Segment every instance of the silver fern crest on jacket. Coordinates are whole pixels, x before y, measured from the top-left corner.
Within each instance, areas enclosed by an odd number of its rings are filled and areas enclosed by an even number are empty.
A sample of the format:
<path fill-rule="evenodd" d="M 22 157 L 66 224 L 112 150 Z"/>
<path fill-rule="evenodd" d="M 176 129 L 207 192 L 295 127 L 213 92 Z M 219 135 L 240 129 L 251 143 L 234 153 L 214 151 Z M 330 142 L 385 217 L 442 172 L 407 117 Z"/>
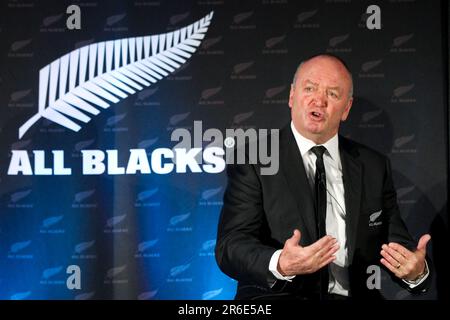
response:
<path fill-rule="evenodd" d="M 213 16 L 213 11 L 201 19 L 186 27 L 167 33 L 163 34 L 106 41 L 88 45 L 72 51 L 42 68 L 39 73 L 39 91 L 38 112 L 24 123 L 19 129 L 19 140 L 41 118 L 45 118 L 64 127 L 77 132 L 81 129 L 81 125 L 90 121 L 92 116 L 98 115 L 100 111 L 153 84 L 172 73 L 190 58 L 199 46 L 207 31 Z"/>

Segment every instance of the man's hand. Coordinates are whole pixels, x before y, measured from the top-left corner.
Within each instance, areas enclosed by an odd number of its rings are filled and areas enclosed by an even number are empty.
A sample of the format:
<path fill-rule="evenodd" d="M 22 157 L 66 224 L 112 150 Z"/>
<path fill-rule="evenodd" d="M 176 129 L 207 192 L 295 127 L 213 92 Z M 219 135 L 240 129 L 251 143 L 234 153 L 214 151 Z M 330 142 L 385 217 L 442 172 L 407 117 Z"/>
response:
<path fill-rule="evenodd" d="M 292 237 L 286 240 L 278 262 L 278 271 L 284 276 L 289 276 L 313 273 L 335 260 L 335 254 L 339 248 L 339 246 L 336 239 L 330 236 L 325 236 L 309 246 L 303 247 L 299 245 L 301 234 L 299 230 L 295 229 Z"/>
<path fill-rule="evenodd" d="M 420 239 L 418 243 L 417 248 L 414 252 L 409 251 L 409 250 L 397 243 L 389 243 L 389 245 L 383 244 L 382 246 L 381 255 L 384 257 L 379 261 L 399 278 L 411 281 L 416 280 L 425 270 L 425 266 L 426 246 L 431 237 L 429 234 L 424 234 Z"/>

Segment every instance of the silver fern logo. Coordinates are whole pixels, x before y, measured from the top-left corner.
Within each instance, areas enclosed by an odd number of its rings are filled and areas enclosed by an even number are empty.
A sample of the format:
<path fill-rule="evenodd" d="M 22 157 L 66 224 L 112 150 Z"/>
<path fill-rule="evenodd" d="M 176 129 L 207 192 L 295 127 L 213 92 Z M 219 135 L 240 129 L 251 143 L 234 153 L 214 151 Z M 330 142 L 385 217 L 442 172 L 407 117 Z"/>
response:
<path fill-rule="evenodd" d="M 381 216 L 382 212 L 382 210 L 378 210 L 380 211 L 373 212 L 369 217 L 369 227 L 377 226 L 382 224 L 382 221 L 377 221 L 377 219 Z"/>
<path fill-rule="evenodd" d="M 133 94 L 156 83 L 182 66 L 197 50 L 205 36 L 213 16 L 213 10 L 207 15 L 189 26 L 164 34 L 120 39 L 90 44 L 77 49 L 55 60 L 40 70 L 39 75 L 39 91 L 38 112 L 25 122 L 19 129 L 19 140 L 39 119 L 44 118 L 65 128 L 78 132 L 84 124 L 89 122 L 93 116 L 98 115 L 102 109 L 106 109 Z"/>

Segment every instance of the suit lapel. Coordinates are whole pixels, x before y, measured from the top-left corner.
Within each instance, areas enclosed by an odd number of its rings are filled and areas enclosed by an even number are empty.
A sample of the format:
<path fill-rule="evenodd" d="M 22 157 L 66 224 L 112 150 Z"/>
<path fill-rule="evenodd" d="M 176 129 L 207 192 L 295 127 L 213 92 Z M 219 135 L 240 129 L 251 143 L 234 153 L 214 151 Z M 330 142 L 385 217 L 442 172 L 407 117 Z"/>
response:
<path fill-rule="evenodd" d="M 354 252 L 356 239 L 358 222 L 360 213 L 362 186 L 362 171 L 360 162 L 356 159 L 357 155 L 357 151 L 353 149 L 348 140 L 340 136 L 339 137 L 339 145 L 342 164 L 343 178 L 346 213 L 346 228 L 348 251 L 348 257 L 351 264 Z"/>
<path fill-rule="evenodd" d="M 313 194 L 309 184 L 301 155 L 292 132 L 290 126 L 287 126 L 280 131 L 280 157 L 282 165 L 280 167 L 287 182 L 290 191 L 297 204 L 299 216 L 307 230 L 300 230 L 302 233 L 306 231 L 312 242 L 317 241 L 317 235 L 314 206 Z"/>

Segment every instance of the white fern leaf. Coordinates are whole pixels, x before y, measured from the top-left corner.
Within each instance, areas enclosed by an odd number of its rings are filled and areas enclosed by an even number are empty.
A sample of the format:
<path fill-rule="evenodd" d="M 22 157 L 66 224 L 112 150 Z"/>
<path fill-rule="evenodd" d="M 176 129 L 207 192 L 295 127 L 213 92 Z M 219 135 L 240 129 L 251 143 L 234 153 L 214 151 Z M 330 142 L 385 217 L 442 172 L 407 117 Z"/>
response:
<path fill-rule="evenodd" d="M 80 151 L 94 143 L 95 140 L 93 139 L 89 140 L 87 140 L 81 141 L 75 144 L 74 149 L 75 151 L 80 152 Z"/>
<path fill-rule="evenodd" d="M 107 220 L 107 227 L 112 227 L 118 224 L 123 221 L 126 217 L 126 215 L 122 215 L 120 216 L 115 216 Z"/>
<path fill-rule="evenodd" d="M 215 297 L 220 294 L 223 290 L 223 288 L 220 288 L 220 289 L 209 291 L 202 294 L 202 300 L 209 300 Z"/>
<path fill-rule="evenodd" d="M 27 139 L 29 140 L 18 141 L 11 144 L 11 149 L 14 150 L 18 150 L 23 149 L 28 145 L 31 143 L 31 139 Z"/>
<path fill-rule="evenodd" d="M 21 292 L 11 295 L 10 300 L 23 300 L 27 298 L 27 297 L 31 295 L 32 292 L 30 291 L 26 291 L 28 292 Z"/>
<path fill-rule="evenodd" d="M 188 264 L 182 265 L 177 266 L 170 269 L 170 276 L 173 277 L 174 277 L 186 270 L 189 269 L 189 268 L 191 264 L 189 262 Z"/>
<path fill-rule="evenodd" d="M 75 246 L 75 251 L 78 255 L 79 254 L 83 252 L 89 248 L 94 245 L 95 241 L 96 240 L 94 240 L 87 242 L 83 242 Z"/>
<path fill-rule="evenodd" d="M 127 266 L 126 265 L 122 265 L 124 266 L 114 267 L 112 268 L 107 271 L 106 277 L 111 279 L 112 278 L 116 277 L 119 274 L 125 270 Z"/>
<path fill-rule="evenodd" d="M 372 213 L 369 217 L 370 222 L 373 222 L 381 215 L 382 211 L 383 210 L 379 210 L 379 211 Z"/>
<path fill-rule="evenodd" d="M 55 216 L 45 219 L 42 224 L 42 228 L 47 228 L 57 223 L 63 219 L 63 215 L 59 215 L 61 216 Z"/>
<path fill-rule="evenodd" d="M 187 113 L 173 115 L 170 119 L 169 121 L 170 125 L 175 125 L 177 124 L 188 117 L 190 113 L 191 112 L 187 112 Z"/>
<path fill-rule="evenodd" d="M 12 245 L 11 246 L 10 251 L 13 253 L 15 253 L 27 247 L 31 244 L 31 240 L 26 241 L 18 242 L 17 242 Z"/>
<path fill-rule="evenodd" d="M 134 93 L 148 87 L 172 73 L 188 60 L 197 50 L 205 36 L 213 16 L 213 11 L 189 26 L 164 34 L 120 39 L 90 44 L 74 50 L 44 67 L 39 72 L 39 111 L 19 128 L 19 140 L 40 118 L 45 118 L 66 128 L 77 132 L 81 129 L 81 125 L 90 121 L 92 116 L 99 114 L 101 109 L 105 109 Z"/>
<path fill-rule="evenodd" d="M 216 243 L 216 239 L 213 239 L 205 241 L 202 245 L 202 250 L 206 251 L 210 250 L 215 247 Z"/>
<path fill-rule="evenodd" d="M 123 119 L 124 119 L 127 114 L 125 113 L 118 115 L 109 117 L 106 122 L 106 126 L 112 126 L 118 123 L 119 122 Z"/>
<path fill-rule="evenodd" d="M 74 297 L 74 300 L 88 300 L 92 298 L 95 294 L 96 293 L 92 291 L 92 292 L 85 293 L 79 294 Z"/>
<path fill-rule="evenodd" d="M 143 252 L 147 250 L 149 248 L 155 245 L 158 241 L 158 239 L 155 239 L 153 240 L 142 242 L 138 245 L 138 250 L 139 252 Z"/>
<path fill-rule="evenodd" d="M 153 298 L 158 292 L 158 290 L 152 290 L 154 291 L 150 291 L 144 292 L 140 294 L 139 293 L 138 300 L 148 300 Z"/>
<path fill-rule="evenodd" d="M 201 199 L 206 200 L 210 199 L 210 198 L 219 193 L 222 189 L 222 187 L 217 187 L 219 188 L 209 189 L 202 192 Z"/>
<path fill-rule="evenodd" d="M 170 219 L 170 225 L 174 226 L 175 225 L 189 218 L 190 214 L 191 213 L 188 213 L 186 214 L 174 216 Z"/>
<path fill-rule="evenodd" d="M 42 278 L 47 279 L 51 278 L 52 277 L 62 271 L 63 267 L 61 266 L 57 266 L 59 267 L 48 268 L 44 270 L 42 274 Z"/>
<path fill-rule="evenodd" d="M 147 139 L 149 140 L 144 140 L 139 143 L 138 144 L 138 148 L 145 149 L 152 145 L 158 141 L 159 137 L 155 137 L 157 138 Z"/>

